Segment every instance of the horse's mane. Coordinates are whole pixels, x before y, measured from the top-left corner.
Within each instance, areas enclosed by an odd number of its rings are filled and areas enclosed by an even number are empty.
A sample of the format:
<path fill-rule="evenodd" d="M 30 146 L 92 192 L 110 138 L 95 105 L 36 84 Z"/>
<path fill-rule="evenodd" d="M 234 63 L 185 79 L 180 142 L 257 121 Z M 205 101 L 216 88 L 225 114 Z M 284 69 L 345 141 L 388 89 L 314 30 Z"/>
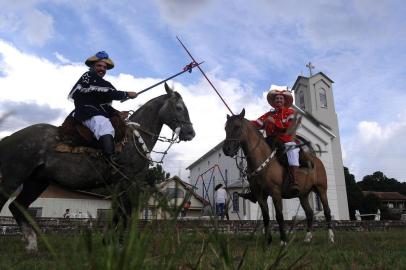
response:
<path fill-rule="evenodd" d="M 263 138 L 261 139 L 265 139 L 260 131 L 252 124 L 251 125 L 251 121 L 245 118 L 243 118 L 243 122 L 247 127 L 249 129 L 256 133 L 258 137 L 259 136 Z"/>
<path fill-rule="evenodd" d="M 151 99 L 142 105 L 140 105 L 140 107 L 134 112 L 134 116 L 135 115 L 143 110 L 152 106 L 151 104 L 155 104 L 157 101 L 164 100 L 164 96 L 165 97 L 169 96 L 166 94 L 162 95 L 161 95 Z"/>
<path fill-rule="evenodd" d="M 154 104 L 157 102 L 163 101 L 171 97 L 171 95 L 169 94 L 165 94 L 161 95 L 151 99 L 139 107 L 134 113 L 134 115 L 135 115 L 140 112 L 146 109 L 151 107 L 152 105 L 150 104 Z M 174 91 L 173 92 L 177 99 L 182 98 L 180 94 L 178 92 Z"/>

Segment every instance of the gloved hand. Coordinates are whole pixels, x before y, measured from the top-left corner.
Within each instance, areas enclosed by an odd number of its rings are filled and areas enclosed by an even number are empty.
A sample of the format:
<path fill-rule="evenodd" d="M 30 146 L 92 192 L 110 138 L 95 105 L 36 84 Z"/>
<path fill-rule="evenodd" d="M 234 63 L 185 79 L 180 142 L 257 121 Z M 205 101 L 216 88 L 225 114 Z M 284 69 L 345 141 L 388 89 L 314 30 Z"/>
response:
<path fill-rule="evenodd" d="M 133 99 L 137 97 L 139 95 L 135 92 L 130 92 L 132 91 L 128 92 L 127 91 L 128 97 L 128 98 Z"/>

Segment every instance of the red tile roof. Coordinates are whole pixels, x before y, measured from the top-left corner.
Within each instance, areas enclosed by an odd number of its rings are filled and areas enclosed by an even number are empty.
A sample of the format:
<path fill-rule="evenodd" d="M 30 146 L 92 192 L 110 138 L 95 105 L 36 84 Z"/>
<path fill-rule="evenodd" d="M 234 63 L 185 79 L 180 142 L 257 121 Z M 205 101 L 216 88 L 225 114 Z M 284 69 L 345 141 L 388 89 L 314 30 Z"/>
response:
<path fill-rule="evenodd" d="M 406 196 L 403 195 L 398 192 L 385 192 L 367 191 L 362 191 L 364 195 L 371 194 L 375 195 L 376 196 L 382 200 L 391 200 L 402 201 L 406 201 Z"/>

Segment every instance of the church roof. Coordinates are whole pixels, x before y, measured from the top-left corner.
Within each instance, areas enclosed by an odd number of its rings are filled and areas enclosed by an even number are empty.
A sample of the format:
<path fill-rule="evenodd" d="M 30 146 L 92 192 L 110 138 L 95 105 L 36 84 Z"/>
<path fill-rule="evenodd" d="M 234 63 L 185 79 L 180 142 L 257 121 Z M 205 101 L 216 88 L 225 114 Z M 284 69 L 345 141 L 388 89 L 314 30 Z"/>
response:
<path fill-rule="evenodd" d="M 196 193 L 195 191 L 196 187 L 190 184 L 185 182 L 178 177 L 179 176 L 174 176 L 174 177 L 167 179 L 164 182 L 160 183 L 161 187 L 165 186 L 166 185 L 170 182 L 173 181 L 179 184 L 188 192 L 204 205 L 209 205 L 210 203 L 205 199 L 201 196 Z"/>
<path fill-rule="evenodd" d="M 305 79 L 308 80 L 310 78 L 314 77 L 318 75 L 321 75 L 332 83 L 334 83 L 334 81 L 322 72 L 319 72 L 315 74 L 310 77 L 300 76 L 298 76 L 292 88 L 292 89 L 296 89 L 297 84 L 298 84 L 301 79 Z"/>

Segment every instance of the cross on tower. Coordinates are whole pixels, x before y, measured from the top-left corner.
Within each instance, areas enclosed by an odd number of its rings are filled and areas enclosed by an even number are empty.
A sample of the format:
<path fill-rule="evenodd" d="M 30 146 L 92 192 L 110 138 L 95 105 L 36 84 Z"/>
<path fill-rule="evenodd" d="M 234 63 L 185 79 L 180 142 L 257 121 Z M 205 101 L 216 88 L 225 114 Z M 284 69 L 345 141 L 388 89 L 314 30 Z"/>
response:
<path fill-rule="evenodd" d="M 310 63 L 306 64 L 306 66 L 309 70 L 310 78 L 313 74 L 312 73 L 312 69 L 314 69 L 315 68 L 310 61 L 308 62 Z"/>

